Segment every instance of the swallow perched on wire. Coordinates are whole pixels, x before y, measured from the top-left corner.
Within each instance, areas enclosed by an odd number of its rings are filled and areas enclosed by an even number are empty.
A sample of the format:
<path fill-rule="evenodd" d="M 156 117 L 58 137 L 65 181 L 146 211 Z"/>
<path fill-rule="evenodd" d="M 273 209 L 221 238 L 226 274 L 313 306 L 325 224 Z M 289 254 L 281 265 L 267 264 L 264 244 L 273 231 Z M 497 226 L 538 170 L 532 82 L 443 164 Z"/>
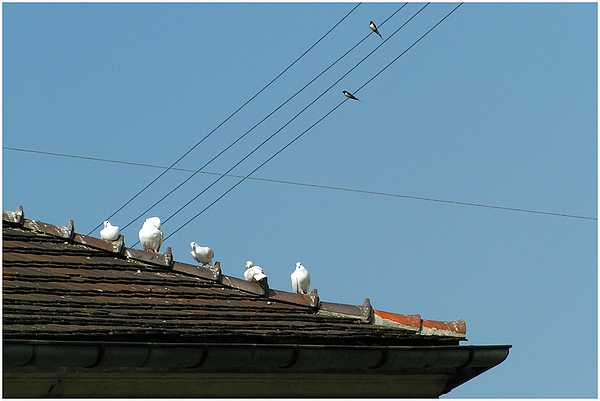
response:
<path fill-rule="evenodd" d="M 380 33 L 379 33 L 377 28 L 374 22 L 372 21 L 370 21 L 369 26 L 371 30 L 383 39 Z"/>
<path fill-rule="evenodd" d="M 350 93 L 344 90 L 343 93 L 346 97 L 353 100 L 357 100 L 360 101 L 360 100 Z"/>

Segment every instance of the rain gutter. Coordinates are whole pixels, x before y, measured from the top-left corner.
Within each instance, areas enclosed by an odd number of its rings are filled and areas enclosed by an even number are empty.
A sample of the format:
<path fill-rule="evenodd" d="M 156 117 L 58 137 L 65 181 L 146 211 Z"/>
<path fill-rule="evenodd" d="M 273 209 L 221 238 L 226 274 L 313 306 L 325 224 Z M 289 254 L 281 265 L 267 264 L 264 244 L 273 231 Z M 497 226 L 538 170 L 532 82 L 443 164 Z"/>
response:
<path fill-rule="evenodd" d="M 172 344 L 154 343 L 70 342 L 30 340 L 5 340 L 3 346 L 3 372 L 37 372 L 62 370 L 90 372 L 131 371 L 142 373 L 146 372 L 275 373 L 397 374 L 438 373 L 454 375 L 448 384 L 448 391 L 504 361 L 508 355 L 511 345 L 427 346 L 360 346 L 304 345 L 285 344 L 281 345 L 208 343 L 182 343 Z"/>

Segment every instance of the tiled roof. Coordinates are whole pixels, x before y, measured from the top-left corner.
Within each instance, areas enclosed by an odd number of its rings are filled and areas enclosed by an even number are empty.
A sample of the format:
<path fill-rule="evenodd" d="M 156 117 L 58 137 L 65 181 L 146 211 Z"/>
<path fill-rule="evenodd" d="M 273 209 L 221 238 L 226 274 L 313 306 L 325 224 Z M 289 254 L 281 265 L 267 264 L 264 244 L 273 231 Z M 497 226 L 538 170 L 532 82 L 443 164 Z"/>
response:
<path fill-rule="evenodd" d="M 452 345 L 466 339 L 465 321 L 442 322 L 426 320 L 417 315 L 405 315 L 375 310 L 367 298 L 363 305 L 345 305 L 321 301 L 316 290 L 308 295 L 295 294 L 271 288 L 267 298 L 257 284 L 221 274 L 219 263 L 207 268 L 174 261 L 169 248 L 163 255 L 124 247 L 123 236 L 113 242 L 75 233 L 73 221 L 62 227 L 24 218 L 23 209 L 3 213 L 3 339 L 30 340 L 77 340 L 231 343 L 283 343 L 341 345 Z"/>
<path fill-rule="evenodd" d="M 442 322 L 423 319 L 418 315 L 405 315 L 373 309 L 368 299 L 361 305 L 348 305 L 321 301 L 316 290 L 305 296 L 271 288 L 268 295 L 256 284 L 222 274 L 219 262 L 209 268 L 174 261 L 171 251 L 161 254 L 126 248 L 122 237 L 113 242 L 76 233 L 73 222 L 63 227 L 26 219 L 21 207 L 16 212 L 3 212 L 3 395 L 10 397 L 255 397 L 438 397 L 499 364 L 508 356 L 510 345 L 486 346 L 463 346 L 458 343 L 466 338 L 464 321 Z"/>

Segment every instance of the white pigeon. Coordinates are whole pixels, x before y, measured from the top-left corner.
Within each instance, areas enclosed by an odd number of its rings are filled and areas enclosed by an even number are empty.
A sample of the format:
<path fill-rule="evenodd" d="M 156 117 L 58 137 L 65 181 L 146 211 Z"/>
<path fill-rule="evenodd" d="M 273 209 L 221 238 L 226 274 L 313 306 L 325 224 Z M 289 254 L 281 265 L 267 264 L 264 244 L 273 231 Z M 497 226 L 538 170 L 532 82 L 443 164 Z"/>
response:
<path fill-rule="evenodd" d="M 118 226 L 112 226 L 109 221 L 104 221 L 103 223 L 104 227 L 100 232 L 100 237 L 105 240 L 114 241 L 118 239 L 120 235 L 120 231 Z"/>
<path fill-rule="evenodd" d="M 305 294 L 309 292 L 310 281 L 310 277 L 309 273 L 301 263 L 302 262 L 297 262 L 296 267 L 294 271 L 291 275 L 292 288 L 294 293 Z"/>
<path fill-rule="evenodd" d="M 260 266 L 256 266 L 250 261 L 246 261 L 246 269 L 244 273 L 244 278 L 248 281 L 253 281 L 257 283 L 263 290 L 265 295 L 268 297 L 269 292 L 268 277 L 264 273 Z"/>
<path fill-rule="evenodd" d="M 212 260 L 214 256 L 214 253 L 210 247 L 199 246 L 196 242 L 191 242 L 190 245 L 192 249 L 191 254 L 195 260 L 203 265 L 212 265 Z"/>
<path fill-rule="evenodd" d="M 255 266 L 252 261 L 247 261 L 246 264 L 246 269 L 244 273 L 244 278 L 248 281 L 255 281 L 257 282 L 262 279 L 267 277 L 263 272 L 262 268 L 259 266 Z"/>
<path fill-rule="evenodd" d="M 161 229 L 160 219 L 157 217 L 150 217 L 152 218 L 147 218 L 139 232 L 139 238 L 144 250 L 148 251 L 152 251 L 158 253 L 162 244 L 163 238 L 163 233 Z"/>

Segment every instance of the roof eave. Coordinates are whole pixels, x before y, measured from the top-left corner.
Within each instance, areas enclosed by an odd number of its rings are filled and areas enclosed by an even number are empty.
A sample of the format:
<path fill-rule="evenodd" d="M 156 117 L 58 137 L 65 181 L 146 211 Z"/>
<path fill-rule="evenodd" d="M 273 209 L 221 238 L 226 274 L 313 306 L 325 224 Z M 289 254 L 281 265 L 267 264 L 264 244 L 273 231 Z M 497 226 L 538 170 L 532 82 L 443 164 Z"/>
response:
<path fill-rule="evenodd" d="M 434 382 L 445 381 L 437 394 L 412 394 L 414 396 L 438 396 L 447 392 L 504 361 L 508 355 L 510 345 L 474 346 L 336 346 L 283 344 L 187 344 L 21 341 L 8 340 L 4 344 L 4 395 L 22 395 L 10 383 L 16 384 L 26 377 L 54 377 L 64 380 L 75 380 L 85 374 L 97 374 L 99 378 L 115 373 L 128 375 L 115 375 L 113 384 L 118 388 L 120 377 L 124 380 L 132 380 L 137 376 L 141 381 L 155 374 L 167 382 L 185 374 L 197 375 L 199 380 L 205 376 L 226 374 L 230 377 L 232 388 L 248 379 L 248 375 L 268 373 L 270 377 L 302 375 L 309 377 L 321 376 L 321 382 L 332 374 L 332 381 L 325 392 L 311 394 L 311 396 L 350 396 L 339 383 L 343 383 L 345 379 L 361 375 L 389 381 L 392 389 L 397 388 L 398 382 L 404 380 L 408 382 L 418 376 L 421 380 Z M 279 394 L 256 391 L 253 396 L 282 396 L 294 393 L 290 388 L 282 388 Z M 383 393 L 377 388 L 373 388 L 363 396 L 405 396 L 410 394 Z M 141 389 L 137 394 L 109 393 L 98 396 L 150 396 L 159 394 L 147 393 Z M 29 396 L 39 396 L 33 379 Z M 85 394 L 63 393 L 62 396 L 80 396 Z M 183 395 L 172 389 L 171 396 Z M 249 396 L 233 393 L 229 396 Z M 69 371 L 73 376 L 65 375 Z"/>

